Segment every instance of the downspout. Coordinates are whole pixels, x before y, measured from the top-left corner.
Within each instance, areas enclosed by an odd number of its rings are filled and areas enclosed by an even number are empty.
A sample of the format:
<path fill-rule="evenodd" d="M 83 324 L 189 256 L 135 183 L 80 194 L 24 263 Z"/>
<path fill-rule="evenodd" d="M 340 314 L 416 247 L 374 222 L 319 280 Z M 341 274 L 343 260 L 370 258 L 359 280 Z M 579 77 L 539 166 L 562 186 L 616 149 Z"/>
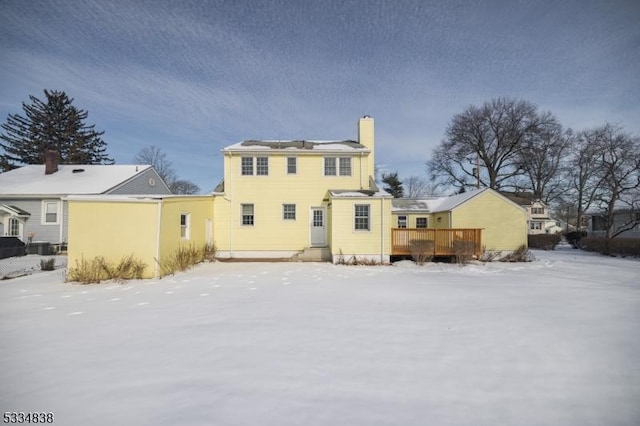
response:
<path fill-rule="evenodd" d="M 380 263 L 384 263 L 384 198 L 380 198 L 381 204 L 381 237 L 380 256 Z"/>
<path fill-rule="evenodd" d="M 162 198 L 157 203 L 157 228 L 156 249 L 156 253 L 155 257 L 156 261 L 155 263 L 154 274 L 156 278 L 160 277 L 160 252 L 161 232 L 162 210 Z"/>
<path fill-rule="evenodd" d="M 233 212 L 232 193 L 232 189 L 231 184 L 233 179 L 229 179 L 229 199 L 226 198 L 226 189 L 225 192 L 225 197 L 229 202 L 229 254 L 230 258 L 233 258 L 233 228 L 232 224 L 233 222 Z M 230 173 L 233 173 L 232 161 L 233 153 L 229 152 Z"/>

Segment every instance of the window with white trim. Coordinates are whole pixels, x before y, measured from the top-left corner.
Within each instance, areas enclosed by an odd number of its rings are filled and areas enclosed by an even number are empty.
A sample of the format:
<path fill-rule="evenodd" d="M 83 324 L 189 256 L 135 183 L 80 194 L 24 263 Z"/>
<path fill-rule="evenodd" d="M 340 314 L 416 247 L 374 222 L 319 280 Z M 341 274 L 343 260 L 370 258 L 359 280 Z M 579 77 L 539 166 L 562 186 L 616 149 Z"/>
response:
<path fill-rule="evenodd" d="M 241 208 L 242 212 L 241 217 L 241 224 L 247 226 L 253 226 L 254 224 L 254 204 L 241 204 Z"/>
<path fill-rule="evenodd" d="M 397 227 L 400 228 L 407 228 L 407 216 L 405 215 L 399 215 L 397 218 Z"/>
<path fill-rule="evenodd" d="M 297 172 L 297 158 L 295 157 L 287 157 L 287 174 L 296 174 Z"/>
<path fill-rule="evenodd" d="M 256 157 L 256 175 L 265 176 L 269 174 L 268 171 L 269 167 L 268 166 L 268 157 Z"/>
<path fill-rule="evenodd" d="M 296 220 L 296 205 L 294 204 L 283 204 L 283 220 Z"/>
<path fill-rule="evenodd" d="M 182 239 L 190 239 L 190 214 L 188 213 L 181 213 L 180 216 L 180 235 Z"/>
<path fill-rule="evenodd" d="M 542 207 L 532 207 L 531 209 L 531 213 L 535 215 L 536 214 L 544 214 L 544 208 Z"/>
<path fill-rule="evenodd" d="M 363 205 L 357 204 L 353 207 L 355 207 L 354 218 L 354 226 L 355 230 L 370 230 L 370 205 Z"/>
<path fill-rule="evenodd" d="M 42 218 L 41 223 L 45 225 L 51 225 L 60 224 L 59 219 L 60 201 L 46 201 L 46 200 L 42 202 Z"/>
<path fill-rule="evenodd" d="M 423 229 L 428 227 L 428 218 L 426 217 L 417 217 L 416 220 L 416 228 Z"/>
<path fill-rule="evenodd" d="M 542 228 L 542 223 L 540 222 L 531 222 L 530 225 L 530 229 L 535 230 L 541 230 Z"/>
<path fill-rule="evenodd" d="M 241 157 L 241 174 L 244 175 L 253 175 L 253 157 Z"/>
<path fill-rule="evenodd" d="M 339 175 L 342 176 L 351 176 L 351 158 L 349 157 L 342 157 L 340 158 L 339 159 Z"/>
<path fill-rule="evenodd" d="M 20 222 L 15 218 L 9 218 L 8 221 L 8 231 L 7 235 L 10 236 L 19 236 L 20 234 Z"/>
<path fill-rule="evenodd" d="M 334 157 L 325 157 L 324 160 L 324 175 L 327 176 L 335 176 L 337 175 L 336 164 L 336 158 Z"/>

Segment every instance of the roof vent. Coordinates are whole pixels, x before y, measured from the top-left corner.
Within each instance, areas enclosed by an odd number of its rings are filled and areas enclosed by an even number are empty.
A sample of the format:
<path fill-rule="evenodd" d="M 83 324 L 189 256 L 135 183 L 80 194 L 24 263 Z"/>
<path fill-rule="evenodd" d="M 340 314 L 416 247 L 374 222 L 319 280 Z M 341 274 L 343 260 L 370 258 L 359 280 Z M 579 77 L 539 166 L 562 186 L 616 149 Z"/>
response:
<path fill-rule="evenodd" d="M 72 172 L 74 174 L 81 173 L 85 172 L 85 169 L 79 168 L 77 169 L 73 169 Z"/>

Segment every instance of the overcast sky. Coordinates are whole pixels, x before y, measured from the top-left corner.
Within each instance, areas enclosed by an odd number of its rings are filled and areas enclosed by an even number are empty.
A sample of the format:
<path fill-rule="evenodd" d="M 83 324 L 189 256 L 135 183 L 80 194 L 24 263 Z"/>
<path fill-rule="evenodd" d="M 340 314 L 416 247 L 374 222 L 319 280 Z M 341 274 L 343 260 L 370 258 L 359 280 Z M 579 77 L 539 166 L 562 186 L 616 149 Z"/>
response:
<path fill-rule="evenodd" d="M 222 178 L 221 148 L 245 139 L 357 139 L 357 118 L 369 114 L 376 119 L 376 160 L 382 170 L 398 171 L 401 177 L 424 174 L 424 165 L 454 114 L 495 97 L 505 96 L 532 101 L 543 111 L 552 111 L 567 128 L 582 129 L 610 122 L 622 124 L 627 131 L 640 135 L 640 1 L 634 0 L 469 1 L 371 0 L 222 0 L 216 1 L 0 0 L 0 111 L 3 123 L 8 113 L 22 113 L 21 104 L 31 94 L 44 99 L 43 89 L 66 91 L 78 107 L 89 111 L 88 122 L 105 131 L 104 139 L 117 163 L 131 163 L 139 148 L 156 144 L 166 151 L 180 177 L 194 181 L 207 192 Z"/>

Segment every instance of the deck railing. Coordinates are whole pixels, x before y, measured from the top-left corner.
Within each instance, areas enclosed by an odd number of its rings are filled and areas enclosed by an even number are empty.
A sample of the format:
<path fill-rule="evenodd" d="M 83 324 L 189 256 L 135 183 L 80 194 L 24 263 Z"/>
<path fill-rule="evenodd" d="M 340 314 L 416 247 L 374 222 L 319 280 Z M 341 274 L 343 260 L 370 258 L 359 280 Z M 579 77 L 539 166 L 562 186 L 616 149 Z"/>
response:
<path fill-rule="evenodd" d="M 439 229 L 429 228 L 425 229 L 411 228 L 392 228 L 392 255 L 412 255 L 412 245 L 415 247 L 416 242 L 420 242 L 422 249 L 427 248 L 432 256 L 454 256 L 462 254 L 469 254 L 479 256 L 482 254 L 482 250 L 481 229 Z"/>

